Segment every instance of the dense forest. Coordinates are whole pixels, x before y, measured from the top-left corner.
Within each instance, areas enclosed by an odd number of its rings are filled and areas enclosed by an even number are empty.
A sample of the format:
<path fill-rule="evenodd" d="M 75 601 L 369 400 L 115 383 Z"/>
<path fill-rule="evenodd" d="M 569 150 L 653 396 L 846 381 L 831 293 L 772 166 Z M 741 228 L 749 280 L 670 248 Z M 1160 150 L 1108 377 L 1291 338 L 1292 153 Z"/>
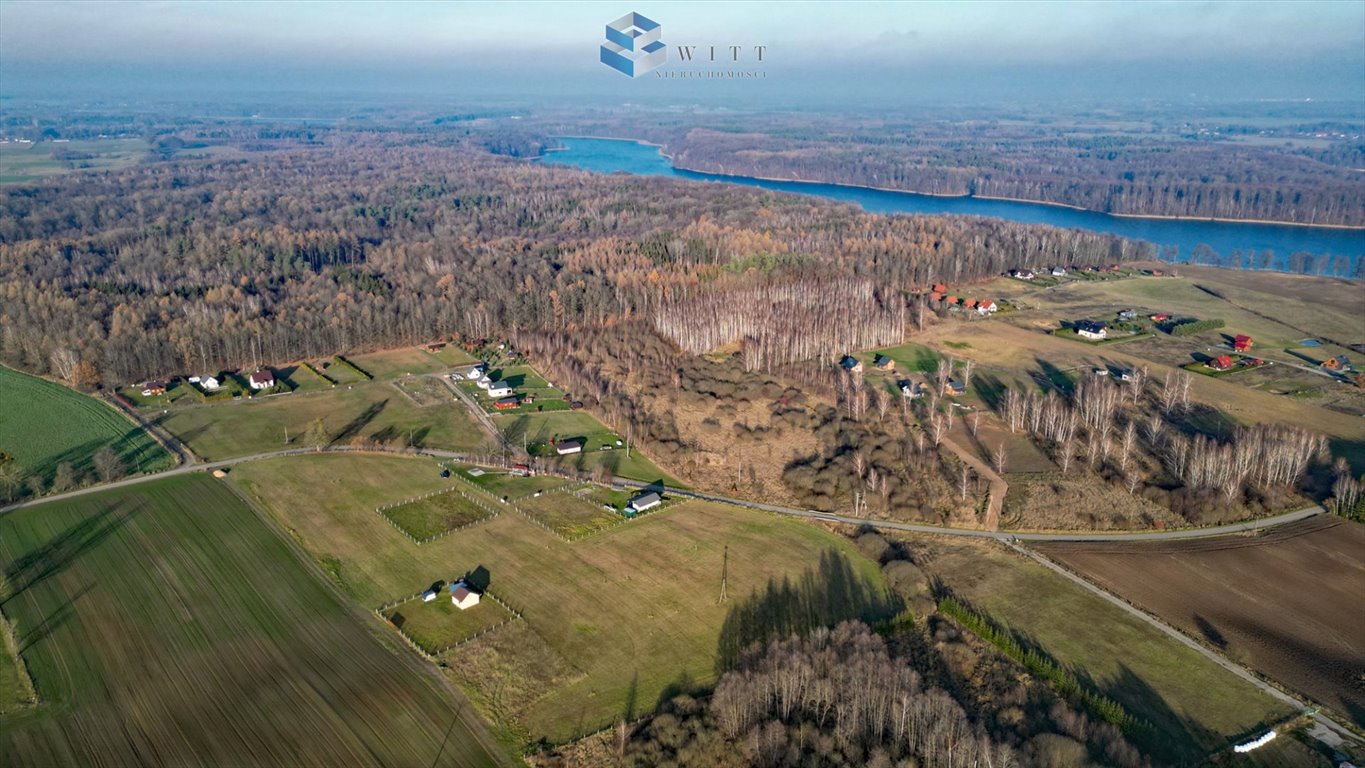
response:
<path fill-rule="evenodd" d="M 1058 119 L 1054 116 L 1008 119 L 895 119 L 821 115 L 765 115 L 761 121 L 744 114 L 689 116 L 623 113 L 610 117 L 546 119 L 550 133 L 640 137 L 663 145 L 676 167 L 701 172 L 849 184 L 941 195 L 973 195 L 1058 203 L 1107 213 L 1294 222 L 1365 227 L 1365 187 L 1358 176 L 1365 159 L 1361 125 L 1305 126 L 1260 131 L 1241 124 L 1202 127 L 1093 118 Z M 1266 125 L 1266 120 L 1247 120 L 1249 126 Z"/>
<path fill-rule="evenodd" d="M 483 147 L 434 146 L 359 132 L 302 149 L 255 152 L 243 159 L 169 161 L 96 174 L 69 175 L 0 194 L 0 360 L 39 373 L 81 372 L 81 383 L 125 383 L 143 378 L 265 364 L 462 335 L 484 338 L 520 330 L 573 331 L 645 316 L 663 323 L 752 301 L 753 289 L 785 294 L 790 328 L 757 335 L 741 327 L 715 329 L 707 341 L 753 339 L 761 349 L 790 344 L 803 332 L 802 352 L 831 354 L 863 339 L 893 336 L 886 326 L 903 312 L 903 292 L 941 280 L 958 283 L 995 275 L 1019 264 L 1110 262 L 1152 256 L 1149 247 L 1105 235 L 977 218 L 879 216 L 801 198 L 723 186 L 599 176 L 492 155 Z M 837 275 L 867 304 L 811 300 L 798 284 Z M 696 344 L 671 332 L 683 347 Z"/>

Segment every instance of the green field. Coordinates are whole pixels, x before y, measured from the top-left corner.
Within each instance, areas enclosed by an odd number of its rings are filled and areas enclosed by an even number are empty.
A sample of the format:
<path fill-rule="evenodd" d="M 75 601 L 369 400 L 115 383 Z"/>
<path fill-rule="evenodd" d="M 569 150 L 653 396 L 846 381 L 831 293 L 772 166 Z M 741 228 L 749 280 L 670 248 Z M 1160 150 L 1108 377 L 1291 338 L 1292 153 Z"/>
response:
<path fill-rule="evenodd" d="M 415 375 L 440 372 L 449 367 L 438 357 L 419 348 L 413 347 L 404 347 L 372 353 L 346 356 L 352 363 L 378 380 L 387 380 L 410 374 Z"/>
<path fill-rule="evenodd" d="M 621 513 L 606 510 L 602 505 L 566 492 L 552 492 L 536 497 L 526 497 L 514 503 L 519 509 L 548 526 L 561 536 L 571 539 L 575 539 L 618 524 L 624 519 Z"/>
<path fill-rule="evenodd" d="M 629 458 L 623 446 L 616 446 L 618 439 L 624 443 L 623 438 L 587 412 L 579 410 L 538 413 L 517 413 L 495 417 L 494 422 L 511 443 L 518 444 L 524 441 L 530 455 L 550 460 L 558 466 L 591 472 L 601 468 L 615 476 L 647 482 L 663 481 L 669 485 L 678 486 L 678 482 L 662 471 L 638 450 L 631 450 Z M 570 438 L 581 438 L 587 440 L 582 453 L 559 457 L 549 443 L 552 438 L 559 440 Z"/>
<path fill-rule="evenodd" d="M 690 502 L 570 544 L 512 513 L 418 547 L 373 513 L 376 505 L 432 489 L 440 480 L 431 461 L 397 457 L 324 454 L 250 463 L 236 468 L 231 478 L 269 506 L 281 522 L 348 593 L 364 605 L 377 606 L 481 565 L 489 571 L 491 589 L 521 612 L 535 639 L 506 645 L 498 639 L 512 624 L 460 649 L 449 661 L 457 676 L 486 711 L 523 738 L 562 741 L 651 709 L 668 685 L 704 683 L 713 679 L 720 631 L 728 610 L 718 599 L 724 547 L 729 549 L 728 591 L 734 601 L 766 587 L 770 579 L 799 576 L 830 549 L 848 554 L 859 578 L 878 586 L 883 584 L 876 564 L 855 554 L 845 540 L 805 523 L 719 505 Z"/>
<path fill-rule="evenodd" d="M 430 538 L 490 517 L 492 513 L 467 498 L 458 488 L 447 492 L 384 509 L 382 514 L 401 529 L 419 541 L 424 541 Z"/>
<path fill-rule="evenodd" d="M 421 408 L 383 381 L 341 386 L 323 392 L 299 393 L 252 402 L 244 401 L 177 409 L 157 420 L 207 461 L 295 447 L 306 447 L 306 433 L 316 419 L 322 419 L 329 438 L 336 444 L 347 444 L 359 437 L 383 442 L 460 451 L 476 451 L 486 438 L 464 406 L 451 401 L 448 405 Z"/>
<path fill-rule="evenodd" d="M 1134 740 L 1162 764 L 1193 761 L 1227 745 L 1229 739 L 1244 735 L 1254 726 L 1290 715 L 1287 708 L 1209 660 L 1079 586 L 1069 582 L 1036 563 L 989 546 L 941 541 L 934 543 L 930 571 L 952 591 L 997 621 L 1028 637 L 1059 663 L 1092 680 L 1095 688 L 1122 704 L 1130 713 L 1155 727 L 1152 733 Z"/>
<path fill-rule="evenodd" d="M 940 355 L 932 349 L 916 344 L 905 344 L 899 346 L 879 349 L 859 354 L 859 359 L 863 360 L 867 371 L 875 370 L 871 365 L 878 353 L 896 361 L 895 375 L 903 375 L 909 373 L 933 374 L 937 369 Z"/>
<path fill-rule="evenodd" d="M 296 553 L 226 486 L 202 475 L 182 476 L 18 511 L 0 519 L 0 559 L 5 575 L 4 604 L 42 703 L 36 711 L 0 721 L 0 752 L 7 766 L 94 765 L 431 765 L 439 752 L 443 765 L 495 765 L 478 719 L 457 698 L 428 667 L 365 614 L 339 598 L 308 569 Z"/>
<path fill-rule="evenodd" d="M 467 352 L 454 343 L 448 343 L 436 352 L 426 352 L 435 358 L 445 367 L 452 367 L 470 364 L 477 362 L 477 358 Z"/>
<path fill-rule="evenodd" d="M 515 618 L 509 611 L 494 600 L 485 597 L 478 605 L 463 611 L 451 603 L 448 591 L 441 590 L 433 601 L 425 602 L 419 597 L 407 601 L 385 612 L 385 616 L 417 645 L 432 655 L 442 653 L 458 643 Z"/>
<path fill-rule="evenodd" d="M 64 461 L 70 463 L 78 476 L 93 473 L 92 457 L 101 447 L 110 446 L 118 454 L 126 471 L 153 471 L 167 468 L 174 463 L 170 455 L 121 413 L 105 403 L 57 384 L 0 366 L 0 390 L 4 403 L 0 410 L 0 449 L 13 455 L 24 476 L 36 474 L 43 478 L 45 486 L 50 486 L 56 466 Z"/>
<path fill-rule="evenodd" d="M 105 139 L 59 142 L 44 141 L 27 144 L 10 143 L 0 144 L 0 184 L 28 183 L 47 176 L 82 170 L 110 170 L 130 166 L 147 157 L 151 147 L 143 139 L 132 138 L 128 139 Z"/>
<path fill-rule="evenodd" d="M 568 485 L 569 481 L 557 476 L 543 475 L 528 477 L 520 477 L 504 471 L 488 470 L 476 477 L 470 476 L 466 467 L 459 470 L 462 478 L 498 498 L 506 497 L 511 501 L 534 493 Z"/>

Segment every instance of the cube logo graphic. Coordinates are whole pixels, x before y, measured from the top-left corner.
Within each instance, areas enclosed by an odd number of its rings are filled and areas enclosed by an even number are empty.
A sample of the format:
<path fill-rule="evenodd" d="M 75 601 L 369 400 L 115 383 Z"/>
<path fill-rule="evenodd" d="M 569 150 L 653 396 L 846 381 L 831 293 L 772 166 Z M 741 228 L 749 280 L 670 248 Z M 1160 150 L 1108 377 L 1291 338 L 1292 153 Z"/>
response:
<path fill-rule="evenodd" d="M 642 15 L 632 12 L 606 25 L 605 32 L 606 39 L 600 48 L 600 59 L 602 63 L 632 78 L 638 77 L 664 64 L 666 60 L 666 45 L 660 41 L 661 25 Z"/>

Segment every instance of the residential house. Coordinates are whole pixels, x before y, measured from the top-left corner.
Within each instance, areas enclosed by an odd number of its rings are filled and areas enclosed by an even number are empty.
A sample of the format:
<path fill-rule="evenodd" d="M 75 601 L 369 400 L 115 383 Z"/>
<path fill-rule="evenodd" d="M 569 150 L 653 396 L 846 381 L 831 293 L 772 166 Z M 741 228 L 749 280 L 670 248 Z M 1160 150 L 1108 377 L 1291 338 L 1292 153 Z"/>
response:
<path fill-rule="evenodd" d="M 999 310 L 998 305 L 993 300 L 987 299 L 981 301 L 976 308 L 977 313 L 981 315 L 993 314 Z"/>
<path fill-rule="evenodd" d="M 167 390 L 167 386 L 165 382 L 157 381 L 145 382 L 141 392 L 142 396 L 147 397 L 155 396 L 164 394 Z"/>
<path fill-rule="evenodd" d="M 200 377 L 199 384 L 202 389 L 211 392 L 220 389 L 221 383 L 217 377 L 212 375 L 208 375 Z"/>
<path fill-rule="evenodd" d="M 624 509 L 626 515 L 632 517 L 648 509 L 652 508 L 661 504 L 662 500 L 660 494 L 656 492 L 650 491 L 651 492 L 642 493 L 631 499 Z"/>
<path fill-rule="evenodd" d="M 947 382 L 947 388 L 948 394 L 958 396 L 966 394 L 966 387 L 964 383 L 959 380 L 952 379 Z"/>
<path fill-rule="evenodd" d="M 1034 279 L 1035 275 L 1033 271 L 1026 269 L 1015 269 L 1010 271 L 1010 276 L 1013 277 L 1024 280 L 1030 280 Z"/>
<path fill-rule="evenodd" d="M 584 443 L 581 439 L 571 439 L 562 441 L 551 441 L 557 453 L 560 456 L 580 453 L 582 452 Z"/>
<path fill-rule="evenodd" d="M 1348 358 L 1344 355 L 1336 355 L 1325 360 L 1321 365 L 1322 369 L 1338 372 L 1344 372 L 1349 370 L 1350 366 Z"/>
<path fill-rule="evenodd" d="M 863 369 L 863 363 L 856 358 L 850 355 L 844 355 L 840 361 L 840 367 L 844 370 L 850 372 L 861 372 Z"/>
<path fill-rule="evenodd" d="M 1238 352 L 1245 352 L 1251 350 L 1254 344 L 1252 337 L 1240 334 L 1235 336 L 1233 344 L 1233 349 Z"/>
<path fill-rule="evenodd" d="M 477 381 L 486 378 L 485 374 L 487 369 L 487 366 L 483 364 L 477 364 L 472 366 L 464 373 L 464 377 L 468 380 L 473 380 Z"/>
<path fill-rule="evenodd" d="M 264 390 L 275 386 L 276 382 L 272 369 L 264 368 L 252 373 L 249 377 L 249 385 L 254 390 Z"/>
<path fill-rule="evenodd" d="M 476 383 L 479 388 L 487 390 L 493 383 L 490 377 L 485 374 L 480 374 L 480 376 Z"/>
<path fill-rule="evenodd" d="M 1127 382 L 1134 380 L 1136 373 L 1131 369 L 1123 369 L 1118 372 L 1118 377 L 1120 381 Z"/>
<path fill-rule="evenodd" d="M 874 366 L 880 370 L 887 371 L 893 371 L 895 368 L 895 361 L 892 359 L 882 354 L 877 354 L 874 359 Z"/>
<path fill-rule="evenodd" d="M 1094 340 L 1104 340 L 1107 336 L 1107 329 L 1104 323 L 1095 321 L 1086 320 L 1076 323 L 1074 327 L 1077 334 L 1083 338 Z"/>
<path fill-rule="evenodd" d="M 449 585 L 449 592 L 451 596 L 452 603 L 461 610 L 467 610 L 479 604 L 481 597 L 479 593 L 470 588 L 466 582 L 462 580 Z"/>
<path fill-rule="evenodd" d="M 922 386 L 916 382 L 906 379 L 898 382 L 899 388 L 903 397 L 910 399 L 917 399 L 923 397 L 924 393 Z"/>
<path fill-rule="evenodd" d="M 1050 270 L 1050 274 L 1055 277 L 1065 276 L 1067 272 L 1065 268 L 1060 266 L 1055 266 Z"/>
<path fill-rule="evenodd" d="M 487 389 L 487 393 L 490 398 L 504 398 L 513 394 L 513 390 L 511 386 L 504 382 L 499 381 L 490 383 Z"/>
<path fill-rule="evenodd" d="M 1206 362 L 1206 366 L 1216 371 L 1226 371 L 1231 369 L 1234 365 L 1233 359 L 1227 355 L 1221 355 Z"/>
<path fill-rule="evenodd" d="M 1137 315 L 1136 311 L 1131 309 L 1126 309 L 1118 312 L 1117 316 L 1120 321 L 1131 321 L 1136 319 Z"/>
<path fill-rule="evenodd" d="M 500 399 L 494 402 L 493 407 L 498 410 L 508 410 L 516 408 L 519 404 L 519 399 L 514 396 L 508 396 Z"/>

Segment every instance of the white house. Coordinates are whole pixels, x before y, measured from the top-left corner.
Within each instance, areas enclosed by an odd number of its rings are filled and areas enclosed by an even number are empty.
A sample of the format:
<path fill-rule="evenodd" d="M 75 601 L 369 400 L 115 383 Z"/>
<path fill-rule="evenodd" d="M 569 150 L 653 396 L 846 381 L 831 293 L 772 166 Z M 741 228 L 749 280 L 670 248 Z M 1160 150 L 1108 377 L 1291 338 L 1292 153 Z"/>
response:
<path fill-rule="evenodd" d="M 1077 334 L 1084 338 L 1092 340 L 1104 340 L 1107 336 L 1107 329 L 1103 323 L 1091 321 L 1083 321 L 1076 324 L 1075 329 Z"/>
<path fill-rule="evenodd" d="M 1033 271 L 1026 269 L 1017 269 L 1011 270 L 1010 275 L 1013 277 L 1024 280 L 1030 280 L 1034 279 L 1035 275 Z"/>
<path fill-rule="evenodd" d="M 513 392 L 512 387 L 503 382 L 493 382 L 488 385 L 487 392 L 488 396 L 492 398 L 502 398 L 510 396 Z"/>
<path fill-rule="evenodd" d="M 487 389 L 492 385 L 492 381 L 487 375 L 480 374 L 480 378 L 476 381 L 477 386 L 482 389 Z"/>
<path fill-rule="evenodd" d="M 199 378 L 199 384 L 205 391 L 215 391 L 219 389 L 221 385 L 218 379 L 215 376 L 207 375 Z"/>
<path fill-rule="evenodd" d="M 659 505 L 662 500 L 659 494 L 651 491 L 639 495 L 630 500 L 625 509 L 627 515 L 632 516 L 646 510 Z"/>
<path fill-rule="evenodd" d="M 1052 267 L 1050 274 L 1053 276 L 1064 276 L 1066 273 L 1066 269 L 1060 266 Z"/>
<path fill-rule="evenodd" d="M 465 378 L 469 380 L 479 380 L 482 378 L 487 378 L 483 375 L 486 373 L 486 366 L 482 364 L 476 364 L 468 369 L 465 374 Z"/>
<path fill-rule="evenodd" d="M 276 385 L 276 381 L 273 372 L 267 368 L 263 368 L 251 374 L 249 378 L 250 387 L 254 390 L 261 390 L 268 389 Z"/>
<path fill-rule="evenodd" d="M 458 581 L 449 586 L 452 603 L 461 610 L 466 610 L 479 604 L 481 597 L 479 593 L 469 588 L 467 584 L 463 581 Z"/>
<path fill-rule="evenodd" d="M 903 380 L 899 386 L 903 397 L 910 399 L 917 399 L 923 397 L 924 393 L 923 388 L 918 384 L 908 380 Z"/>
<path fill-rule="evenodd" d="M 559 441 L 555 443 L 555 448 L 558 455 L 567 455 L 579 453 L 583 450 L 583 441 L 574 439 L 570 440 Z"/>
<path fill-rule="evenodd" d="M 978 304 L 976 311 L 979 315 L 985 315 L 994 313 L 998 311 L 998 305 L 993 300 L 985 299 Z"/>

